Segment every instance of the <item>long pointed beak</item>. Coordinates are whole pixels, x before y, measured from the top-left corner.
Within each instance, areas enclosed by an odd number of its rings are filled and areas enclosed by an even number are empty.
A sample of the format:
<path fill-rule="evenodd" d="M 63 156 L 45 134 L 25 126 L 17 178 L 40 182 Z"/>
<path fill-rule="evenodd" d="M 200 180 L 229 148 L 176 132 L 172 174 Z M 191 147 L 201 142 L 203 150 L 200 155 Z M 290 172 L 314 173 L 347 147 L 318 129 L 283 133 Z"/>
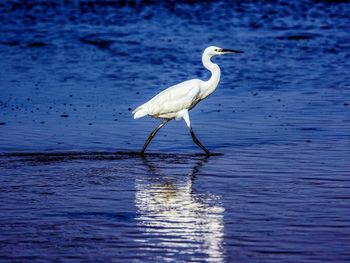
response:
<path fill-rule="evenodd" d="M 244 51 L 238 50 L 226 49 L 222 49 L 221 52 L 224 53 L 244 53 Z"/>

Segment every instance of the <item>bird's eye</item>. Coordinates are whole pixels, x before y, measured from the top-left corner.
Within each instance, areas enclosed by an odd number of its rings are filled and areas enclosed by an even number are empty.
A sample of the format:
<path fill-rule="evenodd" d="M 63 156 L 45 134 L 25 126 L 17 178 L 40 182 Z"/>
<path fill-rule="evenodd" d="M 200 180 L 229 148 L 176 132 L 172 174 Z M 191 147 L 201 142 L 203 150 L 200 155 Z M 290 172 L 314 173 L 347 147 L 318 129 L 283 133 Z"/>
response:
<path fill-rule="evenodd" d="M 220 50 L 216 49 L 214 50 L 217 52 Z"/>

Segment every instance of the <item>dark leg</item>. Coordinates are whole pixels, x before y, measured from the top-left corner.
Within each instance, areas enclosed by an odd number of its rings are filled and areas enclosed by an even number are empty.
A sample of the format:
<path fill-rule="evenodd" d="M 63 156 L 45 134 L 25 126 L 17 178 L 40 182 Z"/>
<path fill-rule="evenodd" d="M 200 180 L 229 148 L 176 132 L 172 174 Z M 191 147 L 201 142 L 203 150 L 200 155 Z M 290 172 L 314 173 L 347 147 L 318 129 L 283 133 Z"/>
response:
<path fill-rule="evenodd" d="M 150 135 L 144 145 L 141 151 L 142 156 L 143 155 L 148 145 L 156 134 L 166 123 L 170 121 L 170 119 L 165 119 Z"/>
<path fill-rule="evenodd" d="M 193 141 L 207 154 L 205 155 L 210 155 L 210 153 L 200 142 L 195 135 L 193 131 L 191 125 L 190 127 L 190 131 Z"/>

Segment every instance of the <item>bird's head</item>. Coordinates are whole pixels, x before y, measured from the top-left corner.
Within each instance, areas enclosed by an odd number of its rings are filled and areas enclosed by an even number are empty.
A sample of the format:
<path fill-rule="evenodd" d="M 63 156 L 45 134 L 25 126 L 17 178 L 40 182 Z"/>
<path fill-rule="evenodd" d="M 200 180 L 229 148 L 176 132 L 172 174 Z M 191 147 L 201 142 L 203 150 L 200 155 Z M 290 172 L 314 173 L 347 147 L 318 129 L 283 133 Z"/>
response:
<path fill-rule="evenodd" d="M 209 46 L 211 47 L 206 48 L 204 52 L 204 54 L 206 54 L 210 56 L 220 55 L 232 53 L 243 53 L 243 51 L 238 50 L 226 49 L 214 46 Z"/>

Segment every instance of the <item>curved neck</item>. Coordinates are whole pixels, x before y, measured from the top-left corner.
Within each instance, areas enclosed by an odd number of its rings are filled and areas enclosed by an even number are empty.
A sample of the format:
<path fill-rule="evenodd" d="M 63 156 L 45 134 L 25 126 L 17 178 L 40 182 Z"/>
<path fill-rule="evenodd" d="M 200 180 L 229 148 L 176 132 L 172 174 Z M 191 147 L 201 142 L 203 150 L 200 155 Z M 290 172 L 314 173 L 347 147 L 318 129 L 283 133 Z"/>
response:
<path fill-rule="evenodd" d="M 212 74 L 209 80 L 203 82 L 201 94 L 202 99 L 208 96 L 213 92 L 214 92 L 217 87 L 220 80 L 221 72 L 219 66 L 211 61 L 211 56 L 210 56 L 205 53 L 204 53 L 202 57 L 202 62 L 205 68 L 209 70 Z"/>

